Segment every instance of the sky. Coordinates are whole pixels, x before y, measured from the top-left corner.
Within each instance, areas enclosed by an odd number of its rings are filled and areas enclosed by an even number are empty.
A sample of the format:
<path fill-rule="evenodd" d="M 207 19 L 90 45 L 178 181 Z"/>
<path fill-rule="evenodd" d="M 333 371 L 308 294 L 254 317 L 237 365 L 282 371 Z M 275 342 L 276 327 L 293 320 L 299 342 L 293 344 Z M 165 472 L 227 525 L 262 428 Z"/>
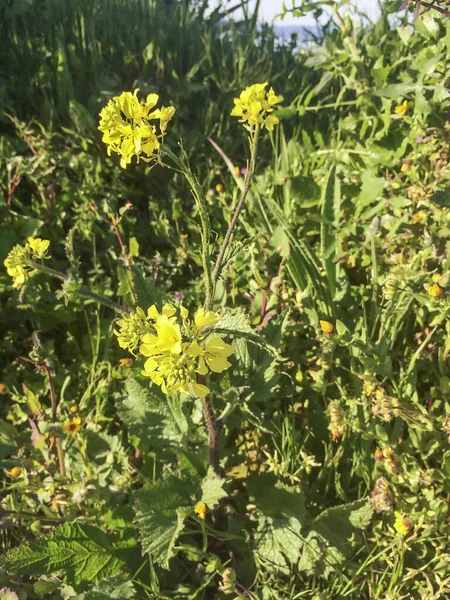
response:
<path fill-rule="evenodd" d="M 282 12 L 283 0 L 261 0 L 261 4 L 260 15 L 262 20 L 269 23 L 273 21 L 274 17 Z M 315 22 L 312 18 L 307 16 L 302 18 L 294 17 L 291 14 L 287 14 L 284 20 L 276 20 L 274 23 L 286 25 L 305 25 Z M 358 0 L 358 5 L 361 10 L 366 10 L 369 16 L 374 16 L 377 11 L 377 0 Z M 219 0 L 211 0 L 211 6 L 216 6 L 219 4 Z M 292 0 L 284 0 L 287 7 L 292 6 Z M 250 6 L 254 6 L 256 0 L 250 0 Z M 236 4 L 233 1 L 231 5 Z"/>

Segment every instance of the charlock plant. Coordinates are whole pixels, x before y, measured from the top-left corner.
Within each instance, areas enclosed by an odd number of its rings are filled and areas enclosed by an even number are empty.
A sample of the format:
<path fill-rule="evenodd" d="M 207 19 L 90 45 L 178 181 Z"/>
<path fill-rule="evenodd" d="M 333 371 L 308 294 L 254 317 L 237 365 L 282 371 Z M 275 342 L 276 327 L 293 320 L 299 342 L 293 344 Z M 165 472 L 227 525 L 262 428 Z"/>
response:
<path fill-rule="evenodd" d="M 163 144 L 169 122 L 176 112 L 173 106 L 156 108 L 160 97 L 153 92 L 141 101 L 138 96 L 139 89 L 114 96 L 101 111 L 99 128 L 109 156 L 113 153 L 120 155 L 120 166 L 125 170 L 133 159 L 174 169 L 185 177 L 195 201 L 200 219 L 201 237 L 201 249 L 205 295 L 203 306 L 199 306 L 192 316 L 183 305 L 165 304 L 159 312 L 157 306 L 125 308 L 104 297 L 82 287 L 76 277 L 66 275 L 47 266 L 42 261 L 48 258 L 49 241 L 30 237 L 25 246 L 14 246 L 4 263 L 16 289 L 22 287 L 33 273 L 42 272 L 64 281 L 63 291 L 77 294 L 104 304 L 123 315 L 118 321 L 115 331 L 120 347 L 135 355 L 136 350 L 146 358 L 142 374 L 165 393 L 176 392 L 190 393 L 201 400 L 209 438 L 209 464 L 216 473 L 220 473 L 219 441 L 223 419 L 216 416 L 207 379 L 211 373 L 224 373 L 231 365 L 229 359 L 233 353 L 233 347 L 214 329 L 221 319 L 221 315 L 212 310 L 215 291 L 221 274 L 225 255 L 238 219 L 247 197 L 255 167 L 258 139 L 263 130 L 272 131 L 279 121 L 273 110 L 284 100 L 265 82 L 248 86 L 235 100 L 231 115 L 237 117 L 248 133 L 250 157 L 238 202 L 214 261 L 215 250 L 211 245 L 211 227 L 204 190 L 192 172 L 183 147 L 179 157 Z M 80 424 L 74 421 L 74 429 Z"/>

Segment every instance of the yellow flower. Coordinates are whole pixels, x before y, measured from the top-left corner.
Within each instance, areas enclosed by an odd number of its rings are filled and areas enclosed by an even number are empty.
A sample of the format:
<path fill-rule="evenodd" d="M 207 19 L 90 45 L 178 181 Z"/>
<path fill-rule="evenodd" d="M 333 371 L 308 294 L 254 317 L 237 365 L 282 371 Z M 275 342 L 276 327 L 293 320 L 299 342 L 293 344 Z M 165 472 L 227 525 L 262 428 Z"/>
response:
<path fill-rule="evenodd" d="M 411 165 L 410 161 L 404 161 L 401 168 L 401 172 L 403 173 L 407 173 L 407 172 L 411 171 Z"/>
<path fill-rule="evenodd" d="M 19 244 L 14 246 L 5 259 L 4 262 L 8 275 L 13 278 L 13 287 L 17 288 L 24 284 L 28 279 L 28 273 L 31 268 L 30 263 L 30 248 L 24 247 Z"/>
<path fill-rule="evenodd" d="M 7 474 L 14 478 L 18 478 L 22 473 L 22 468 L 18 466 L 14 466 L 10 471 L 6 471 Z"/>
<path fill-rule="evenodd" d="M 329 322 L 324 320 L 320 320 L 319 322 L 323 333 L 327 335 L 332 335 L 334 331 L 334 325 Z"/>
<path fill-rule="evenodd" d="M 277 104 L 283 101 L 283 96 L 277 96 L 272 87 L 266 93 L 267 82 L 259 84 L 255 84 L 242 91 L 239 97 L 234 99 L 234 107 L 230 115 L 238 117 L 241 123 L 246 123 L 246 127 L 250 130 L 254 130 L 257 126 L 272 131 L 275 125 L 279 123 L 279 119 L 271 114 Z"/>
<path fill-rule="evenodd" d="M 69 412 L 72 413 L 77 413 L 78 409 L 77 405 L 71 405 L 69 408 Z"/>
<path fill-rule="evenodd" d="M 120 164 L 123 169 L 131 163 L 132 157 L 136 156 L 138 163 L 140 159 L 150 163 L 157 155 L 162 141 L 166 133 L 167 125 L 175 112 L 175 107 L 163 107 L 154 109 L 160 97 L 156 94 L 149 94 L 144 102 L 138 101 L 136 88 L 133 94 L 129 92 L 123 92 L 120 96 L 116 96 L 101 110 L 99 129 L 103 134 L 102 140 L 107 144 L 107 153 L 115 152 L 121 156 Z"/>
<path fill-rule="evenodd" d="M 13 279 L 13 287 L 18 288 L 22 286 L 28 279 L 28 272 L 20 265 L 16 267 L 7 267 L 7 272 Z"/>
<path fill-rule="evenodd" d="M 406 99 L 402 104 L 396 106 L 394 111 L 396 115 L 403 116 L 407 113 L 408 107 L 408 106 Z"/>
<path fill-rule="evenodd" d="M 216 324 L 220 319 L 220 315 L 212 311 L 205 312 L 203 308 L 199 308 L 195 313 L 194 320 L 196 331 L 195 330 L 196 335 L 200 334 L 205 327 L 210 327 Z"/>
<path fill-rule="evenodd" d="M 428 287 L 428 293 L 431 297 L 436 299 L 441 297 L 443 294 L 443 290 L 439 285 L 438 283 L 434 283 L 434 284 Z"/>
<path fill-rule="evenodd" d="M 411 528 L 412 524 L 410 520 L 399 512 L 395 511 L 394 514 L 396 518 L 394 523 L 394 527 L 398 533 L 402 535 L 406 535 Z"/>
<path fill-rule="evenodd" d="M 78 417 L 74 417 L 71 421 L 68 422 L 63 425 L 63 430 L 68 433 L 72 435 L 74 435 L 79 431 L 80 427 L 81 421 Z"/>
<path fill-rule="evenodd" d="M 204 375 L 208 373 L 208 367 L 213 372 L 220 373 L 229 368 L 231 364 L 227 359 L 233 352 L 233 347 L 225 342 L 222 338 L 216 336 L 207 339 L 205 349 L 199 351 L 199 363 L 197 371 L 199 374 Z"/>
<path fill-rule="evenodd" d="M 160 315 L 157 319 L 153 326 L 156 334 L 147 334 L 142 337 L 143 344 L 140 348 L 140 352 L 145 356 L 153 356 L 168 352 L 171 354 L 181 354 L 181 331 L 175 317 L 168 317 L 165 315 Z"/>
<path fill-rule="evenodd" d="M 44 240 L 40 238 L 35 238 L 29 237 L 27 243 L 28 248 L 31 250 L 32 257 L 38 259 L 43 259 L 50 258 L 46 254 L 50 244 L 50 240 Z"/>
<path fill-rule="evenodd" d="M 241 171 L 239 166 L 235 166 L 235 173 L 238 177 L 241 173 Z"/>
<path fill-rule="evenodd" d="M 219 183 L 217 185 L 216 183 L 215 189 L 217 193 L 221 193 L 224 189 L 224 188 L 223 184 Z"/>
<path fill-rule="evenodd" d="M 426 211 L 420 210 L 412 216 L 413 221 L 416 222 L 421 222 L 426 220 L 427 216 L 427 215 Z"/>
<path fill-rule="evenodd" d="M 1 383 L 0 384 L 0 394 L 4 394 L 7 390 L 7 386 L 5 384 Z"/>
<path fill-rule="evenodd" d="M 194 513 L 198 515 L 200 519 L 204 520 L 207 510 L 207 505 L 202 501 L 198 501 L 194 508 Z"/>

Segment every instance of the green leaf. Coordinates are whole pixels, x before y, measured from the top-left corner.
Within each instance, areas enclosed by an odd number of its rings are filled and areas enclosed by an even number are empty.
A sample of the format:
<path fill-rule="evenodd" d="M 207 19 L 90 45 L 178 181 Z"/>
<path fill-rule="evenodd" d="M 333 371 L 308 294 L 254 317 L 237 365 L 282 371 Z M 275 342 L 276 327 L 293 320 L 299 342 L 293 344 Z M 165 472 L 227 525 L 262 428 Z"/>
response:
<path fill-rule="evenodd" d="M 227 496 L 227 493 L 223 490 L 223 486 L 226 480 L 215 475 L 214 471 L 210 466 L 207 476 L 203 480 L 201 484 L 202 494 L 201 500 L 210 508 L 214 508 L 219 502 L 223 498 Z"/>
<path fill-rule="evenodd" d="M 273 573 L 277 571 L 283 573 L 288 574 L 291 566 L 296 565 L 299 560 L 303 544 L 303 540 L 301 534 L 301 526 L 298 520 L 292 517 L 285 519 L 275 519 L 268 517 L 264 517 L 259 520 L 258 526 L 255 536 L 255 546 L 254 550 L 255 556 L 262 564 L 268 570 Z"/>
<path fill-rule="evenodd" d="M 214 326 L 213 330 L 222 334 L 227 334 L 235 338 L 243 339 L 270 352 L 274 356 L 279 357 L 279 354 L 275 347 L 269 343 L 264 336 L 256 333 L 249 323 L 249 318 L 246 312 L 240 309 L 234 310 L 227 310 L 223 315 L 218 323 Z"/>
<path fill-rule="evenodd" d="M 316 575 L 326 576 L 351 556 L 353 548 L 358 546 L 362 541 L 361 530 L 367 527 L 371 520 L 373 511 L 370 500 L 360 500 L 353 503 L 331 508 L 323 512 L 315 519 L 305 540 L 305 544 L 298 569 L 314 573 Z"/>
<path fill-rule="evenodd" d="M 103 578 L 116 575 L 125 567 L 126 550 L 133 544 L 134 540 L 121 541 L 118 536 L 105 533 L 98 528 L 90 525 L 72 524 L 67 523 L 57 528 L 50 534 L 40 538 L 28 545 L 23 544 L 13 549 L 2 558 L 1 564 L 6 564 L 8 569 L 16 574 L 37 576 L 55 574 L 62 571 L 74 585 L 78 585 L 85 582 L 95 582 Z"/>
<path fill-rule="evenodd" d="M 359 214 L 363 208 L 367 206 L 377 199 L 383 192 L 385 185 L 385 180 L 377 176 L 375 169 L 368 169 L 363 172 L 361 179 L 362 185 L 357 204 L 357 213 Z"/>
<path fill-rule="evenodd" d="M 129 255 L 130 257 L 134 257 L 139 255 L 139 244 L 136 238 L 135 237 L 131 237 L 129 241 Z"/>
<path fill-rule="evenodd" d="M 336 292 L 336 284 L 339 266 L 336 259 L 337 240 L 341 200 L 340 181 L 337 175 L 335 164 L 330 169 L 328 175 L 322 198 L 321 209 L 321 238 L 320 247 L 322 260 L 328 280 L 331 296 L 334 297 Z"/>
<path fill-rule="evenodd" d="M 247 489 L 250 496 L 264 515 L 274 518 L 291 517 L 297 520 L 302 524 L 306 522 L 308 518 L 308 512 L 306 508 L 304 495 L 296 488 L 290 487 L 281 483 L 272 473 L 267 473 L 251 477 L 247 483 Z"/>
<path fill-rule="evenodd" d="M 132 582 L 128 580 L 122 575 L 117 577 L 105 579 L 98 583 L 89 590 L 87 597 L 90 600 L 129 600 L 136 597 L 136 590 Z"/>
<path fill-rule="evenodd" d="M 116 406 L 119 416 L 127 426 L 132 434 L 136 436 L 155 447 L 178 446 L 184 443 L 188 437 L 189 425 L 183 410 L 179 394 L 165 396 L 156 386 L 150 387 L 144 386 L 134 379 L 129 379 L 125 383 L 126 397 L 117 400 Z"/>
<path fill-rule="evenodd" d="M 158 288 L 155 285 L 148 277 L 146 277 L 142 269 L 136 265 L 132 265 L 131 268 L 133 275 L 134 288 L 137 298 L 137 304 L 145 310 L 153 304 L 162 305 L 165 300 L 165 294 Z"/>
<path fill-rule="evenodd" d="M 174 549 L 175 544 L 184 527 L 184 522 L 186 517 L 193 514 L 193 508 L 200 495 L 199 484 L 192 479 L 187 477 L 182 478 L 174 475 L 167 475 L 164 479 L 149 484 L 134 494 L 134 506 L 136 513 L 135 522 L 139 529 L 139 534 L 144 552 L 150 553 L 158 564 L 167 569 L 169 568 L 169 560 L 175 554 Z"/>

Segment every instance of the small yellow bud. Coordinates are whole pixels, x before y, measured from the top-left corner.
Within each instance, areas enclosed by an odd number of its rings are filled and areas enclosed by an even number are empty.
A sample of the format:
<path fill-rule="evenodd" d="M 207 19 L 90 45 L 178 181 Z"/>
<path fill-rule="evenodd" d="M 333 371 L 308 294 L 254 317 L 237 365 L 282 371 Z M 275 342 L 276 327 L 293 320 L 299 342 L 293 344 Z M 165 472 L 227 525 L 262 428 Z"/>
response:
<path fill-rule="evenodd" d="M 198 501 L 194 508 L 194 513 L 198 515 L 200 519 L 204 520 L 207 510 L 207 505 L 202 501 Z"/>
<path fill-rule="evenodd" d="M 320 320 L 319 322 L 323 333 L 327 335 L 332 335 L 334 332 L 334 325 L 329 322 L 324 320 Z"/>
<path fill-rule="evenodd" d="M 440 287 L 438 283 L 434 283 L 434 284 L 428 287 L 428 293 L 431 297 L 436 299 L 441 297 L 443 295 L 443 291 L 441 287 Z"/>
<path fill-rule="evenodd" d="M 406 99 L 402 104 L 396 106 L 394 110 L 395 114 L 400 116 L 404 116 L 407 112 L 408 108 L 408 105 Z"/>
<path fill-rule="evenodd" d="M 217 185 L 216 183 L 215 189 L 217 193 L 221 193 L 224 189 L 224 188 L 223 184 L 219 183 Z"/>
<path fill-rule="evenodd" d="M 235 166 L 235 174 L 239 176 L 241 172 L 240 169 L 240 167 L 239 166 Z"/>
<path fill-rule="evenodd" d="M 76 413 L 78 409 L 77 405 L 71 405 L 69 408 L 69 412 L 74 413 Z"/>
<path fill-rule="evenodd" d="M 18 466 L 14 466 L 10 471 L 6 471 L 8 475 L 9 475 L 14 478 L 18 478 L 22 473 L 22 468 Z"/>
<path fill-rule="evenodd" d="M 402 535 L 406 535 L 411 528 L 412 524 L 410 520 L 399 512 L 395 511 L 394 514 L 396 518 L 394 523 L 394 527 L 398 533 Z"/>
<path fill-rule="evenodd" d="M 7 386 L 3 383 L 0 383 L 0 394 L 4 394 L 7 390 Z"/>
<path fill-rule="evenodd" d="M 128 358 L 122 358 L 120 359 L 119 360 L 119 365 L 122 366 L 126 367 L 130 367 L 132 363 L 132 359 Z"/>

